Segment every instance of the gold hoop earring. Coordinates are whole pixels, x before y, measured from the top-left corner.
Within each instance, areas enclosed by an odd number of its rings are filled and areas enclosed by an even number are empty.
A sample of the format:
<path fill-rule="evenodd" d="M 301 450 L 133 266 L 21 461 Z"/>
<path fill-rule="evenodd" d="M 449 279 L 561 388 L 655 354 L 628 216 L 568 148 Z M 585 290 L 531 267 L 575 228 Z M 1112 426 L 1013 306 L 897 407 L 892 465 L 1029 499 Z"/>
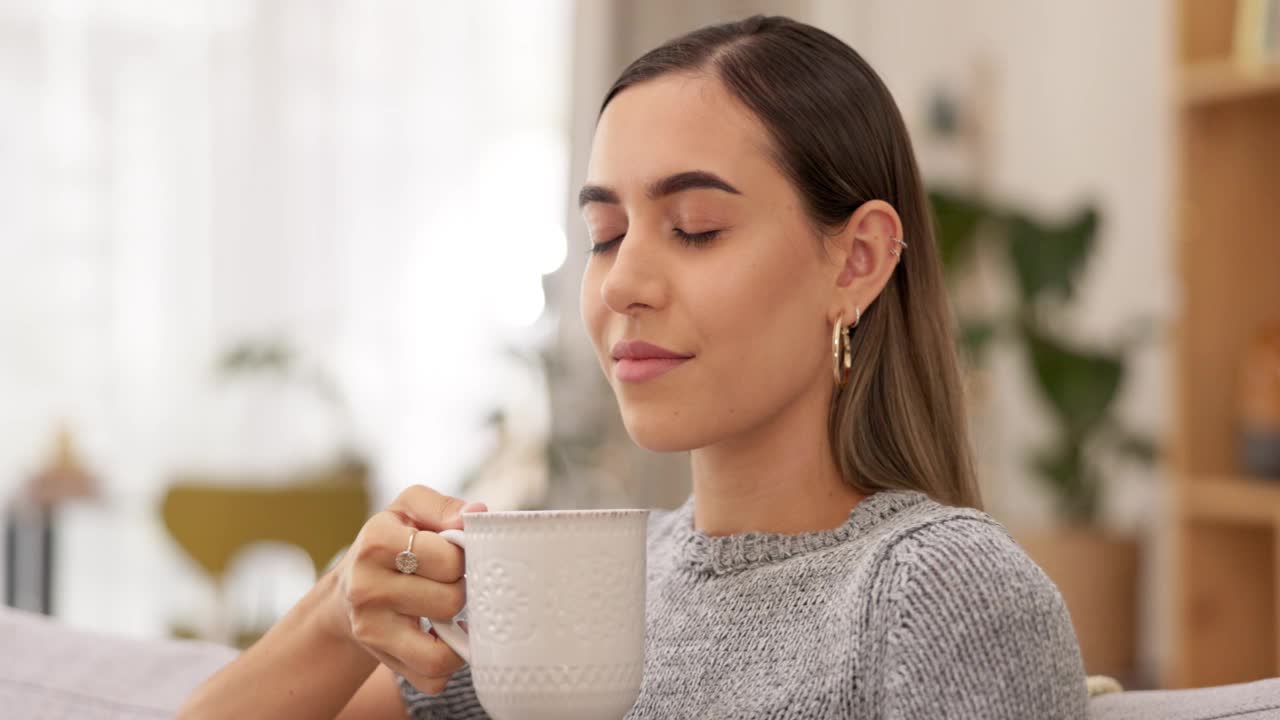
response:
<path fill-rule="evenodd" d="M 859 307 L 855 306 L 855 322 L 848 327 L 842 328 L 843 320 L 843 315 L 839 316 L 833 327 L 832 343 L 833 359 L 833 377 L 838 387 L 844 387 L 847 383 L 851 374 L 852 356 L 850 330 L 859 324 L 861 312 Z"/>

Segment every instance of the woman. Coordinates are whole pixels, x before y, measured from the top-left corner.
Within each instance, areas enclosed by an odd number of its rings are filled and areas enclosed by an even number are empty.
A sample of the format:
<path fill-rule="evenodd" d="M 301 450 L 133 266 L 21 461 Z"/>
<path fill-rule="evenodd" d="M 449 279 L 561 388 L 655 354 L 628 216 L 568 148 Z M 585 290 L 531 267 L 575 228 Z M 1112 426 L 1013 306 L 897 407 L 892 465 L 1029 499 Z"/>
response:
<path fill-rule="evenodd" d="M 603 100 L 580 204 L 592 243 L 581 289 L 581 314 L 632 439 L 651 451 L 691 451 L 693 494 L 680 509 L 650 519 L 646 677 L 630 718 L 1083 718 L 1086 714 L 1085 674 L 1070 618 L 1054 585 L 982 508 L 969 454 L 949 313 L 926 201 L 903 121 L 881 79 L 852 49 L 825 32 L 784 18 L 760 16 L 696 31 L 651 51 L 627 68 Z M 452 617 L 464 603 L 462 553 L 432 532 L 417 532 L 411 549 L 421 562 L 412 576 L 396 571 L 393 561 L 411 531 L 460 527 L 460 511 L 484 509 L 417 486 L 369 520 L 340 564 L 253 648 L 202 686 L 186 707 L 185 717 L 484 718 L 460 658 L 418 624 L 418 617 Z"/>

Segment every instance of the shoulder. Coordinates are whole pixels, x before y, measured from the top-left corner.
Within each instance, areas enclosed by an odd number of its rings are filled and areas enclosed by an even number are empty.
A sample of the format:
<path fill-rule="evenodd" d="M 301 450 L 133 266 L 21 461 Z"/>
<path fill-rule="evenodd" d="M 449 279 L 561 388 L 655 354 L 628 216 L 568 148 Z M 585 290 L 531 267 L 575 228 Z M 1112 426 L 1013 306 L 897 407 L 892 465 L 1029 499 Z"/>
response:
<path fill-rule="evenodd" d="M 915 491 L 893 491 L 911 499 L 880 528 L 875 558 L 876 569 L 874 583 L 899 595 L 910 587 L 926 592 L 934 588 L 951 590 L 950 595 L 966 590 L 980 592 L 985 589 L 1006 589 L 1011 581 L 1018 587 L 1032 586 L 1050 594 L 1057 594 L 1057 588 L 1014 539 L 1005 527 L 986 512 L 971 508 L 942 505 Z"/>
<path fill-rule="evenodd" d="M 945 596 L 952 602 L 981 603 L 990 609 L 1011 612 L 1039 612 L 1065 615 L 1065 604 L 1056 585 L 1000 524 L 967 518 L 956 518 L 929 526 L 906 537 L 894 547 L 888 565 L 894 574 L 890 584 L 905 594 L 928 594 L 934 591 L 946 591 Z"/>
<path fill-rule="evenodd" d="M 979 510 L 933 507 L 899 528 L 881 550 L 872 590 L 870 626 L 875 631 L 885 702 L 894 707 L 936 707 L 940 704 L 969 706 L 986 717 L 1080 717 L 1086 695 L 1083 664 L 1070 616 L 1058 588 L 999 522 Z"/>
<path fill-rule="evenodd" d="M 1074 643 L 1074 633 L 1065 603 L 1056 585 L 1013 538 L 1004 526 L 985 512 L 969 508 L 953 508 L 928 501 L 905 513 L 876 554 L 877 566 L 873 575 L 872 607 L 881 617 L 894 616 L 900 625 L 908 614 L 914 622 L 931 618 L 953 622 L 967 618 L 980 618 L 983 626 L 990 630 L 1004 623 L 1022 624 L 1053 623 Z"/>

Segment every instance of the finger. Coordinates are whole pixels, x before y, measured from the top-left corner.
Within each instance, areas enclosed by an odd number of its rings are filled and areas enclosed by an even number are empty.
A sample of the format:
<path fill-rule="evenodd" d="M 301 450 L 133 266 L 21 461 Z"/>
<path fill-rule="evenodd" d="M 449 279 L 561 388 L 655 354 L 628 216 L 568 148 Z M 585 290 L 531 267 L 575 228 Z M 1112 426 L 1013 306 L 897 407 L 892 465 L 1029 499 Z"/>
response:
<path fill-rule="evenodd" d="M 419 690 L 432 694 L 441 692 L 455 672 L 465 665 L 464 661 L 432 632 L 424 632 L 418 619 L 395 615 L 391 626 L 391 633 L 375 647 L 367 649 L 381 661 L 404 676 Z"/>
<path fill-rule="evenodd" d="M 418 528 L 437 532 L 446 529 L 462 529 L 461 510 L 466 503 L 461 499 L 441 494 L 430 488 L 423 485 L 413 485 L 406 489 L 386 508 L 404 517 L 408 523 Z"/>
<path fill-rule="evenodd" d="M 419 561 L 414 574 L 424 578 L 443 583 L 455 582 L 465 574 L 465 556 L 461 548 L 437 534 L 429 531 L 422 531 L 414 535 L 412 541 L 412 551 Z"/>
<path fill-rule="evenodd" d="M 381 663 L 403 677 L 418 690 L 429 695 L 439 695 L 447 686 L 449 678 L 431 678 L 416 672 L 397 659 L 385 653 L 367 648 L 366 651 Z"/>
<path fill-rule="evenodd" d="M 370 539 L 371 543 L 366 552 L 366 559 L 393 572 L 400 573 L 395 563 L 398 555 L 408 548 L 419 561 L 413 575 L 440 582 L 454 582 L 465 573 L 465 557 L 462 549 L 431 531 L 418 530 L 402 523 L 401 518 L 387 511 L 383 517 L 375 520 L 376 525 Z"/>
<path fill-rule="evenodd" d="M 357 637 L 364 649 L 384 664 L 407 679 L 418 689 L 429 694 L 436 694 L 443 690 L 449 679 L 462 665 L 455 660 L 457 656 L 441 641 L 433 635 L 423 632 L 418 619 L 390 613 L 384 613 L 362 628 Z"/>
<path fill-rule="evenodd" d="M 465 602 L 465 583 L 455 567 L 450 573 L 455 579 L 451 582 L 424 577 L 416 573 L 407 575 L 392 567 L 391 550 L 375 541 L 362 543 L 345 589 L 347 602 L 354 612 L 376 611 L 383 608 L 390 608 L 406 615 L 440 618 L 452 618 L 460 612 Z M 423 568 L 421 562 L 418 571 L 435 574 L 430 568 Z M 436 541 L 447 543 L 436 535 Z"/>
<path fill-rule="evenodd" d="M 390 639 L 385 651 L 397 658 L 413 671 L 427 678 L 437 679 L 442 677 L 447 679 L 467 663 L 446 643 L 437 634 L 422 631 L 418 618 L 410 618 L 409 628 L 405 631 L 395 633 Z"/>
<path fill-rule="evenodd" d="M 436 582 L 409 575 L 402 575 L 388 579 L 384 592 L 383 601 L 380 606 L 392 609 L 401 614 L 414 617 L 425 617 L 435 619 L 450 619 L 458 615 L 465 606 L 466 596 L 465 580 L 461 579 L 451 583 Z"/>

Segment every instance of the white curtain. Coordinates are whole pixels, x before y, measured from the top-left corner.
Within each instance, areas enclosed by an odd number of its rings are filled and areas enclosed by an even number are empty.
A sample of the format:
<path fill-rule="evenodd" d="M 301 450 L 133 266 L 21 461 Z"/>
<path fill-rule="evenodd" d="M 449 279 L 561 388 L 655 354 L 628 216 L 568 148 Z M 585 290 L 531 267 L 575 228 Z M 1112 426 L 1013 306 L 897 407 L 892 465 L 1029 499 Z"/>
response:
<path fill-rule="evenodd" d="M 562 265 L 566 250 L 570 0 L 444 3 L 345 0 L 17 1 L 0 2 L 0 498 L 9 495 L 42 461 L 58 423 L 67 423 L 104 486 L 113 529 L 68 521 L 66 545 L 94 538 L 119 551 L 109 571 L 62 565 L 58 603 L 72 622 L 151 630 L 164 621 L 164 599 L 103 592 L 102 587 L 141 586 L 166 552 L 151 503 L 176 470 L 274 472 L 328 460 L 349 428 L 298 387 L 215 384 L 213 363 L 233 342 L 281 337 L 335 376 L 350 405 L 354 438 L 373 461 L 379 505 L 411 482 L 451 489 L 488 448 L 483 420 L 494 407 L 505 407 L 517 423 L 536 432 L 547 425 L 545 391 L 536 374 L 502 352 L 503 345 L 531 346 L 554 327 L 554 313 L 543 313 L 542 276 Z"/>

